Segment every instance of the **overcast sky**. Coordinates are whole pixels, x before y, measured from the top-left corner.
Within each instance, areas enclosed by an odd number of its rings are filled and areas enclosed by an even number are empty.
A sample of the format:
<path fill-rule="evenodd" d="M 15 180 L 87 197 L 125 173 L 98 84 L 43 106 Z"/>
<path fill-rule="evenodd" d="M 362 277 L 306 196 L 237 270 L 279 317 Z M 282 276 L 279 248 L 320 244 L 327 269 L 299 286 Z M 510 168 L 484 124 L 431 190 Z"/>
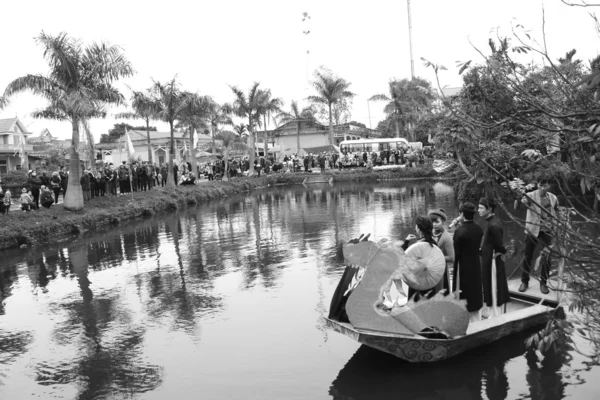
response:
<path fill-rule="evenodd" d="M 280 1 L 253 0 L 205 1 L 159 1 L 105 0 L 89 7 L 89 2 L 62 0 L 5 1 L 2 5 L 0 91 L 12 80 L 29 73 L 47 73 L 48 67 L 34 39 L 42 30 L 53 35 L 63 31 L 86 42 L 104 41 L 121 46 L 137 72 L 135 76 L 119 83 L 127 99 L 131 95 L 125 84 L 137 90 L 149 87 L 152 79 L 166 81 L 176 74 L 184 89 L 210 95 L 219 102 L 230 102 L 234 97 L 228 85 L 236 85 L 246 91 L 255 80 L 284 100 L 286 109 L 292 100 L 302 100 L 311 93 L 307 86 L 307 65 L 310 74 L 318 65 L 324 65 L 352 83 L 351 90 L 356 93 L 352 118 L 374 128 L 383 117 L 382 104 L 370 103 L 370 122 L 366 98 L 386 91 L 390 78 L 410 78 L 410 59 L 406 0 L 334 1 L 330 0 Z M 565 6 L 558 0 L 412 0 L 411 5 L 415 75 L 434 81 L 433 74 L 422 65 L 421 57 L 446 66 L 448 70 L 441 74 L 441 86 L 455 87 L 461 84 L 455 61 L 482 60 L 473 46 L 489 53 L 488 40 L 497 28 L 507 36 L 515 24 L 522 24 L 541 41 L 542 7 L 545 6 L 547 42 L 552 58 L 558 58 L 574 47 L 585 61 L 597 56 L 599 40 L 586 9 Z M 0 118 L 19 116 L 31 132 L 38 133 L 47 126 L 55 137 L 68 138 L 71 133 L 70 123 L 31 119 L 30 113 L 45 103 L 31 95 L 14 97 L 10 106 L 0 112 Z M 118 121 L 111 117 L 91 122 L 96 139 Z M 307 12 L 311 19 L 303 22 L 303 12 Z M 160 130 L 167 128 L 164 124 L 156 123 Z"/>

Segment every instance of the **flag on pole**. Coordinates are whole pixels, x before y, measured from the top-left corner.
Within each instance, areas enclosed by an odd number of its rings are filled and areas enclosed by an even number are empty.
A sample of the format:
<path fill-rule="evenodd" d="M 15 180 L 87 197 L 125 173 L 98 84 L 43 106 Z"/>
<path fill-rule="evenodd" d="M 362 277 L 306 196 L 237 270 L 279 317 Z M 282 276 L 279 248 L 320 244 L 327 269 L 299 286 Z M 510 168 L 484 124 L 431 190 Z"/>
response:
<path fill-rule="evenodd" d="M 129 131 L 125 130 L 126 142 L 126 143 L 128 158 L 133 158 L 135 153 L 135 150 L 128 132 Z"/>
<path fill-rule="evenodd" d="M 24 132 L 20 132 L 19 138 L 19 142 L 16 147 L 14 155 L 18 154 L 21 161 L 21 167 L 25 166 L 25 161 L 26 163 L 25 156 L 25 149 L 26 139 L 23 133 Z"/>
<path fill-rule="evenodd" d="M 193 149 L 191 150 L 196 150 L 198 146 L 198 135 L 196 131 L 196 129 L 195 128 L 192 134 L 193 135 L 192 137 Z"/>
<path fill-rule="evenodd" d="M 126 147 L 127 151 L 128 157 L 129 160 L 133 159 L 135 152 L 131 139 L 127 130 L 126 128 L 125 130 Z M 130 187 L 129 187 L 133 202 L 132 171 L 133 173 L 132 168 L 134 167 L 130 164 L 128 168 L 129 170 L 129 183 Z"/>

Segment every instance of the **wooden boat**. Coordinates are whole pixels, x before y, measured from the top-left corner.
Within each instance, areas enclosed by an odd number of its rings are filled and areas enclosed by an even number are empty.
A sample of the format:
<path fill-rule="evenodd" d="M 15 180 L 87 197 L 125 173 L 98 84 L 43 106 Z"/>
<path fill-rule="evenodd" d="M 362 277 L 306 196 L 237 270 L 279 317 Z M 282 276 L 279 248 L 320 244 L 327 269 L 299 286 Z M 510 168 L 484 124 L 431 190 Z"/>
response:
<path fill-rule="evenodd" d="M 407 328 L 406 332 L 393 334 L 355 328 L 351 324 L 337 321 L 328 318 L 324 319 L 327 327 L 365 345 L 384 352 L 389 353 L 407 361 L 416 363 L 441 361 L 474 348 L 493 342 L 503 337 L 545 324 L 553 312 L 560 309 L 557 293 L 553 291 L 544 296 L 539 290 L 539 285 L 533 282 L 529 289 L 524 294 L 517 291 L 520 280 L 509 281 L 511 300 L 507 305 L 506 312 L 499 316 L 470 323 L 465 335 L 449 339 L 430 339 L 410 332 Z M 549 282 L 551 287 L 555 287 L 553 282 Z"/>

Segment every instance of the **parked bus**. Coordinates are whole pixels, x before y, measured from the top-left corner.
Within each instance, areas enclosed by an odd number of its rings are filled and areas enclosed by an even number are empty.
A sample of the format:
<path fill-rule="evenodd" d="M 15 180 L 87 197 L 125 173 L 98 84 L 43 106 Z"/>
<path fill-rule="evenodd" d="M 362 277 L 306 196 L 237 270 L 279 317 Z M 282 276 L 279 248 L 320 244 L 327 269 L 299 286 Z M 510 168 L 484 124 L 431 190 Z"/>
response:
<path fill-rule="evenodd" d="M 383 150 L 399 150 L 402 148 L 407 149 L 409 145 L 408 141 L 403 138 L 378 138 L 374 139 L 370 139 L 348 140 L 342 141 L 339 145 L 341 153 L 345 154 L 355 152 L 369 152 L 367 153 L 377 152 Z"/>

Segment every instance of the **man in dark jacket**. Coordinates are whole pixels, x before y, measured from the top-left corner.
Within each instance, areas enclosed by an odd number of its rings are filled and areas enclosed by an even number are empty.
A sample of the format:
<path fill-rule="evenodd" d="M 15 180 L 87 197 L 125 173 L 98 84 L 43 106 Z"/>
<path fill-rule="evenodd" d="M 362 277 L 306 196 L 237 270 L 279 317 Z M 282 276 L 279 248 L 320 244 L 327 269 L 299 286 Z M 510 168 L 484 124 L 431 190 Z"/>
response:
<path fill-rule="evenodd" d="M 28 179 L 28 184 L 29 184 L 33 199 L 35 209 L 39 209 L 39 202 L 40 190 L 42 183 L 40 179 L 36 176 L 38 175 L 34 171 Z"/>
<path fill-rule="evenodd" d="M 453 273 L 453 280 L 452 285 L 453 291 L 460 290 L 460 299 L 465 299 L 467 302 L 467 309 L 471 314 L 473 320 L 480 320 L 480 311 L 483 305 L 482 288 L 482 278 L 481 265 L 479 251 L 483 235 L 483 231 L 481 227 L 474 223 L 473 218 L 476 210 L 474 205 L 469 202 L 461 204 L 460 211 L 464 221 L 454 234 L 454 241 L 455 259 Z"/>
<path fill-rule="evenodd" d="M 66 171 L 64 166 L 61 166 L 60 169 L 59 173 L 60 179 L 60 185 L 63 191 L 63 198 L 66 194 L 66 193 L 68 185 L 68 180 L 69 176 L 67 172 Z"/>
<path fill-rule="evenodd" d="M 83 198 L 85 202 L 89 201 L 91 197 L 90 190 L 90 179 L 89 174 L 87 170 L 85 170 L 82 175 L 80 179 L 81 189 L 83 194 Z"/>

